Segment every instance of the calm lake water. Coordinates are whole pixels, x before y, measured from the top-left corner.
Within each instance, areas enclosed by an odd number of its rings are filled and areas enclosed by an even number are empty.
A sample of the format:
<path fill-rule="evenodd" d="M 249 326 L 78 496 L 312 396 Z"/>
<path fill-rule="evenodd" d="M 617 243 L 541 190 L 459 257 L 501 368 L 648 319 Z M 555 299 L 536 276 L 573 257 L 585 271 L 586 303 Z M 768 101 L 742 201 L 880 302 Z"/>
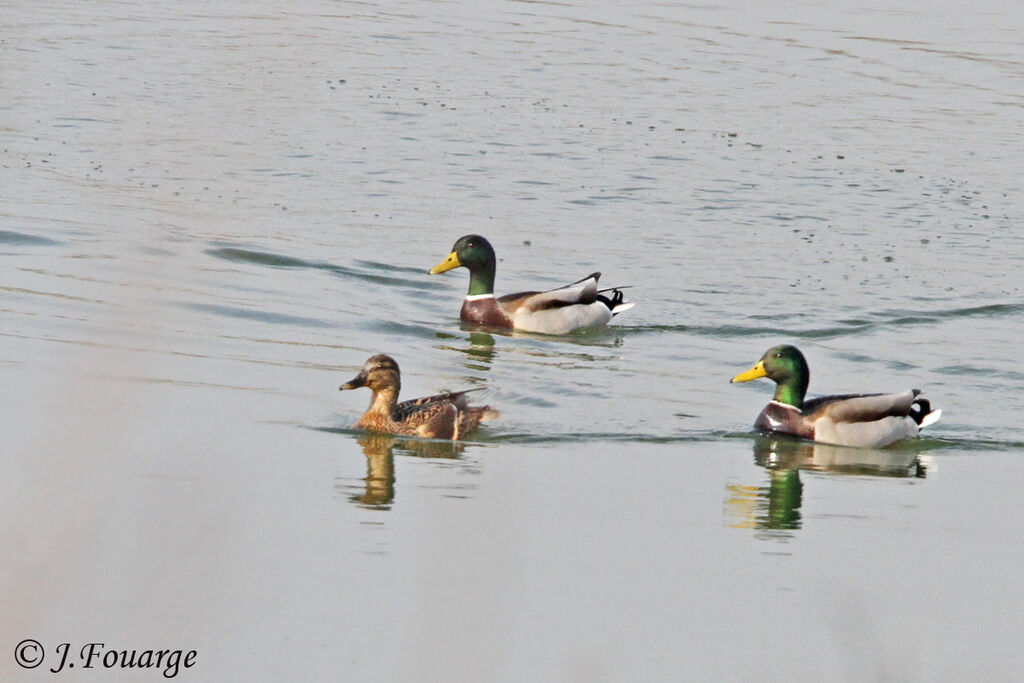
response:
<path fill-rule="evenodd" d="M 804 680 L 853 681 L 1018 680 L 1024 675 L 1021 530 L 1024 283 L 1024 6 L 1017 2 L 793 3 L 525 2 L 77 3 L 69 7 L 7 2 L 0 31 L 0 408 L 2 412 L 0 613 L 2 680 L 44 680 L 61 644 L 198 651 L 180 680 L 548 681 Z M 811 393 L 922 388 L 945 415 L 922 439 L 882 452 L 755 438 L 750 426 L 773 389 L 767 381 L 730 386 L 771 344 L 797 343 L 811 363 Z M 601 269 L 603 285 L 624 285 L 637 306 L 604 331 L 562 338 L 466 332 L 457 319 L 467 274 L 426 275 L 462 233 L 486 234 L 498 252 L 497 292 L 557 286 Z M 396 440 L 350 430 L 370 396 L 336 389 L 373 353 L 391 353 L 403 368 L 404 397 L 471 386 L 503 415 L 462 445 Z M 84 672 L 80 663 L 64 680 L 158 680 L 157 670 Z M 23 638 L 39 640 L 47 660 L 25 672 L 10 654 Z"/>

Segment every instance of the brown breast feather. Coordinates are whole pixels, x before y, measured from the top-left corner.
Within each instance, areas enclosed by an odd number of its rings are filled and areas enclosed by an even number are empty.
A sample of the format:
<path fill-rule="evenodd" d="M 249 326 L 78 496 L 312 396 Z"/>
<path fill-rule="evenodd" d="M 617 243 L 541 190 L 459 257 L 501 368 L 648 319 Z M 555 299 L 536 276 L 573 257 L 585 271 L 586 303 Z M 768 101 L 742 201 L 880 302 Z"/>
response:
<path fill-rule="evenodd" d="M 484 299 L 464 300 L 460 315 L 461 320 L 465 323 L 500 328 L 510 328 L 514 325 L 508 313 L 514 312 L 515 308 L 508 312 L 504 304 L 500 306 L 494 298 L 489 297 Z M 502 297 L 503 300 L 508 297 Z"/>
<path fill-rule="evenodd" d="M 808 419 L 801 411 L 791 407 L 787 407 L 775 402 L 770 402 L 762 411 L 755 422 L 754 428 L 760 431 L 785 433 L 808 439 L 814 439 L 814 432 L 813 421 Z"/>

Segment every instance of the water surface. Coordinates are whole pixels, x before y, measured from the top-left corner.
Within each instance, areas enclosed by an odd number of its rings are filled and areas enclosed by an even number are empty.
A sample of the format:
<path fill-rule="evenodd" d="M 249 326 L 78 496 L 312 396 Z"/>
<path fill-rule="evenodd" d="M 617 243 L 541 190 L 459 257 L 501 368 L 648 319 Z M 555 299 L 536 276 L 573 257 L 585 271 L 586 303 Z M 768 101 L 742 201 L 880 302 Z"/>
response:
<path fill-rule="evenodd" d="M 3 439 L 3 642 L 107 642 L 119 648 L 186 647 L 200 652 L 191 679 L 530 680 L 1014 680 L 1024 666 L 1017 647 L 1024 625 L 1014 594 L 1023 557 L 1014 500 L 1022 482 L 1021 264 L 1024 16 L 1016 3 L 883 6 L 802 2 L 778 8 L 740 0 L 707 4 L 510 2 L 488 7 L 437 3 L 197 3 L 10 7 L 0 35 L 3 70 L 0 110 L 0 362 Z M 772 390 L 766 382 L 731 387 L 727 380 L 780 341 L 800 345 L 812 366 L 811 393 L 922 388 L 945 415 L 921 440 L 885 451 L 856 451 L 754 437 L 749 427 Z M 560 285 L 597 270 L 639 303 L 605 330 L 566 338 L 473 332 L 458 325 L 466 272 L 426 275 L 462 233 L 485 233 L 498 250 L 498 293 Z M 375 437 L 350 430 L 369 396 L 336 389 L 373 353 L 391 353 L 403 368 L 403 396 L 472 387 L 503 414 L 464 445 Z M 4 680 L 34 678 L 1 656 Z"/>

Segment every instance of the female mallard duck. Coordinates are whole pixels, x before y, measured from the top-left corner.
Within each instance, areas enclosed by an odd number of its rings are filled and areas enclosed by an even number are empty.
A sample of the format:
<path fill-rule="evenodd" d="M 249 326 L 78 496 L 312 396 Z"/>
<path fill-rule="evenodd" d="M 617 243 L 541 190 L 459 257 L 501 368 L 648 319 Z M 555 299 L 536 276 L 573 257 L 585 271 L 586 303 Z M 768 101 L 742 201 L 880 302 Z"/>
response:
<path fill-rule="evenodd" d="M 755 423 L 755 429 L 767 432 L 781 432 L 816 441 L 836 445 L 880 448 L 904 438 L 916 436 L 922 428 L 937 421 L 941 415 L 941 410 L 932 410 L 928 400 L 918 395 L 922 392 L 916 389 L 890 394 L 855 394 L 826 396 L 804 401 L 809 379 L 809 370 L 803 354 L 793 345 L 781 345 L 770 348 L 751 369 L 734 377 L 730 382 L 745 382 L 766 376 L 777 384 L 773 400 L 762 410 Z"/>
<path fill-rule="evenodd" d="M 566 334 L 576 330 L 604 325 L 615 315 L 632 307 L 633 303 L 623 301 L 623 293 L 617 288 L 598 290 L 599 271 L 562 288 L 541 292 L 521 292 L 494 298 L 494 285 L 496 262 L 495 253 L 489 241 L 478 235 L 466 235 L 457 240 L 447 258 L 430 270 L 429 274 L 438 274 L 460 266 L 466 267 L 470 272 L 469 288 L 461 310 L 461 320 L 467 324 L 547 334 Z M 601 292 L 611 292 L 611 296 L 604 296 Z"/>
<path fill-rule="evenodd" d="M 338 389 L 344 390 L 368 387 L 373 392 L 368 410 L 354 426 L 371 431 L 422 437 L 456 440 L 474 428 L 481 422 L 499 417 L 499 413 L 488 406 L 474 407 L 468 406 L 465 394 L 479 389 L 445 393 L 397 403 L 400 386 L 400 372 L 397 363 L 389 356 L 381 354 L 369 358 L 357 376 Z"/>

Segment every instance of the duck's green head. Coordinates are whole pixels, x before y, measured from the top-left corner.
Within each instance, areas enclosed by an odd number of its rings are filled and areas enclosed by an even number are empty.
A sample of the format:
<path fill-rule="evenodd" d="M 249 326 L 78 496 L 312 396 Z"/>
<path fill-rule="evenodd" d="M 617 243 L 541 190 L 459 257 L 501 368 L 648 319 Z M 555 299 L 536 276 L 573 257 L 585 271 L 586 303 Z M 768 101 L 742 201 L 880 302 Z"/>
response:
<path fill-rule="evenodd" d="M 755 365 L 748 370 L 732 378 L 732 383 L 745 382 L 766 376 L 777 384 L 774 400 L 801 408 L 809 380 L 809 370 L 803 355 L 797 348 L 791 345 L 779 345 L 769 349 Z"/>
<path fill-rule="evenodd" d="M 494 251 L 487 239 L 479 235 L 466 235 L 456 241 L 446 259 L 432 268 L 428 273 L 433 274 L 442 273 L 460 266 L 465 267 L 470 270 L 470 282 L 469 295 L 492 294 L 496 264 L 496 259 Z"/>

